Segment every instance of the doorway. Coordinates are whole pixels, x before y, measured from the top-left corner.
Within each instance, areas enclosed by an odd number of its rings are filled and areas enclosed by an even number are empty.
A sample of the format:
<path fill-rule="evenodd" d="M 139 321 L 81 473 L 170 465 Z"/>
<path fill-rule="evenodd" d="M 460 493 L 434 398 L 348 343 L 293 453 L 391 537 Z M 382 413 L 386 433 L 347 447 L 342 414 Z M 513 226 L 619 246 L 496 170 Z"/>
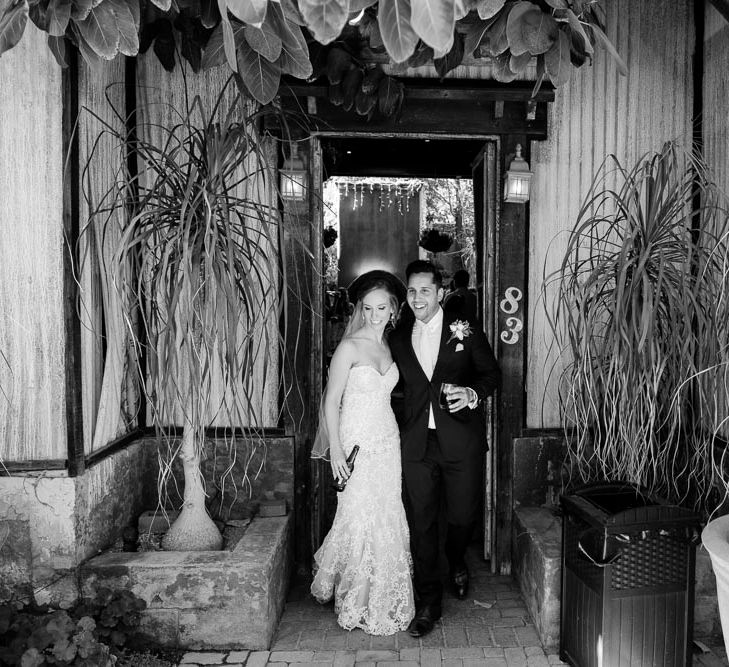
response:
<path fill-rule="evenodd" d="M 477 295 L 478 315 L 487 336 L 495 350 L 496 298 L 494 280 L 496 273 L 496 230 L 499 139 L 493 136 L 404 135 L 321 133 L 311 139 L 310 160 L 313 189 L 325 204 L 314 209 L 315 235 L 324 240 L 321 271 L 321 302 L 333 319 L 321 318 L 313 334 L 320 343 L 312 347 L 321 351 L 321 359 L 312 359 L 312 366 L 319 370 L 312 376 L 312 384 L 322 388 L 326 377 L 327 360 L 336 344 L 336 331 L 341 331 L 346 309 L 340 303 L 342 290 L 354 275 L 373 268 L 384 268 L 404 278 L 404 266 L 417 257 L 429 258 L 445 268 L 446 287 L 456 268 L 467 268 Z M 436 189 L 436 182 L 446 189 L 449 183 L 466 182 L 470 185 L 468 205 L 472 222 L 470 244 L 461 239 L 447 250 L 432 252 L 418 245 L 422 231 L 433 229 L 444 234 L 451 233 L 432 211 L 428 219 L 427 192 Z M 481 540 L 483 557 L 492 562 L 492 571 L 496 571 L 496 564 L 492 559 L 495 544 L 494 473 L 496 422 L 495 401 L 489 399 L 486 412 L 488 424 L 488 453 L 485 458 Z M 312 515 L 311 540 L 314 551 L 320 545 L 333 516 L 336 500 L 326 481 L 331 473 L 320 463 L 316 463 L 312 475 Z M 332 224 L 332 205 L 327 206 L 326 184 L 336 179 L 340 205 L 343 196 L 348 207 L 360 205 L 359 215 L 350 216 L 349 228 L 341 219 L 336 226 Z M 352 234 L 353 228 L 360 237 L 356 243 L 348 242 L 344 234 Z M 333 271 L 332 262 L 342 262 Z M 373 243 L 378 238 L 390 239 L 379 243 Z"/>

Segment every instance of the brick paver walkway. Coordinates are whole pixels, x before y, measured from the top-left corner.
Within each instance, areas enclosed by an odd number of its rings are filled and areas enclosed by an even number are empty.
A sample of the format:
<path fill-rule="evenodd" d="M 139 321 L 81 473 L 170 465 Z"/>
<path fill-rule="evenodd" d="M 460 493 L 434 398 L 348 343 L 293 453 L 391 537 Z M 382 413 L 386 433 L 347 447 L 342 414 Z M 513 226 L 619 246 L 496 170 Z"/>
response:
<path fill-rule="evenodd" d="M 315 664 L 342 667 L 357 665 L 361 667 L 441 667 L 544 667 L 563 664 L 556 653 L 547 653 L 542 647 L 516 584 L 510 577 L 489 574 L 485 563 L 473 559 L 469 566 L 473 577 L 468 600 L 459 601 L 446 594 L 442 618 L 433 631 L 424 638 L 414 639 L 405 632 L 386 637 L 369 636 L 360 630 L 346 631 L 337 626 L 332 604 L 318 605 L 308 594 L 308 586 L 296 586 L 290 593 L 271 651 L 188 652 L 179 665 L 188 666 L 197 665 L 235 667 L 296 667 Z M 694 658 L 694 667 L 720 667 L 728 664 L 724 658 L 709 653 Z"/>

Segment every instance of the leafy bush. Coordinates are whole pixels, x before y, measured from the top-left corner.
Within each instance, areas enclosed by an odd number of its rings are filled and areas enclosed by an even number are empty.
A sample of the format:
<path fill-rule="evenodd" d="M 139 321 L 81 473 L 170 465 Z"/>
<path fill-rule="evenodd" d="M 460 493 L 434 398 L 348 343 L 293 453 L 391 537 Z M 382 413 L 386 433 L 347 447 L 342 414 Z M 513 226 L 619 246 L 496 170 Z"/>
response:
<path fill-rule="evenodd" d="M 95 598 L 86 598 L 71 610 L 56 610 L 43 606 L 30 605 L 18 610 L 10 604 L 0 605 L 0 665 L 28 667 L 39 667 L 43 665 L 72 665 L 76 667 L 108 667 L 116 664 L 117 658 L 113 651 L 124 645 L 128 637 L 139 625 L 141 612 L 147 603 L 128 591 L 113 592 L 108 589 L 100 589 Z"/>

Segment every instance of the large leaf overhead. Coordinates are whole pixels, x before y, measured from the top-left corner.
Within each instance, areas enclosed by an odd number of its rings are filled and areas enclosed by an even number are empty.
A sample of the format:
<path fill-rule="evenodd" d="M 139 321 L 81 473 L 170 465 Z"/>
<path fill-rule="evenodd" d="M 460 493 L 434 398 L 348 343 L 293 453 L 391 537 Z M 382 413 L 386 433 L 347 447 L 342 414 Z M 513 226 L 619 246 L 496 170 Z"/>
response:
<path fill-rule="evenodd" d="M 417 0 L 411 7 L 411 23 L 414 30 L 423 41 L 437 52 L 447 53 L 453 41 L 453 32 L 455 24 L 456 4 L 461 0 Z"/>
<path fill-rule="evenodd" d="M 569 39 L 561 29 L 558 33 L 558 38 L 550 50 L 545 55 L 544 60 L 546 72 L 553 84 L 556 86 L 562 85 L 568 81 L 571 71 Z"/>
<path fill-rule="evenodd" d="M 29 9 L 27 0 L 0 0 L 0 55 L 15 46 L 21 38 L 26 26 L 29 12 Z"/>
<path fill-rule="evenodd" d="M 505 3 L 505 0 L 477 0 L 476 5 L 476 9 L 478 14 L 481 19 L 489 19 L 495 16 L 503 7 Z"/>
<path fill-rule="evenodd" d="M 407 60 L 414 52 L 419 39 L 411 25 L 411 0 L 380 0 L 378 7 L 378 22 L 383 43 L 390 57 L 397 63 Z"/>
<path fill-rule="evenodd" d="M 54 0 L 48 4 L 48 9 L 46 13 L 46 17 L 48 21 L 48 33 L 52 36 L 61 37 L 64 35 L 70 19 L 72 6 L 71 0 Z"/>
<path fill-rule="evenodd" d="M 349 0 L 299 0 L 299 8 L 306 23 L 317 41 L 324 45 L 328 44 L 339 36 L 345 24 L 349 14 Z"/>
<path fill-rule="evenodd" d="M 111 0 L 104 0 L 91 9 L 87 17 L 82 21 L 77 23 L 81 35 L 98 56 L 107 60 L 113 59 L 119 51 L 120 35 Z"/>
<path fill-rule="evenodd" d="M 276 61 L 280 55 L 282 46 L 282 41 L 271 25 L 264 22 L 262 28 L 257 28 L 250 25 L 245 26 L 244 31 L 245 38 L 249 45 L 258 53 L 271 62 Z"/>
<path fill-rule="evenodd" d="M 548 14 L 543 13 L 537 5 L 526 1 L 517 3 L 510 11 L 507 24 L 507 37 L 511 53 L 518 56 L 528 52 L 534 55 L 542 54 L 549 50 L 557 38 L 558 27 L 556 21 Z"/>
<path fill-rule="evenodd" d="M 236 18 L 245 23 L 256 27 L 260 27 L 265 19 L 268 5 L 268 0 L 226 0 L 228 9 Z"/>
<path fill-rule="evenodd" d="M 139 20 L 132 12 L 131 5 L 136 3 L 130 3 L 125 0 L 106 0 L 111 6 L 114 13 L 119 34 L 119 52 L 126 56 L 135 56 L 139 50 Z"/>
<path fill-rule="evenodd" d="M 312 73 L 312 67 L 305 38 L 299 25 L 288 20 L 284 14 L 283 6 L 273 2 L 269 8 L 266 21 L 271 23 L 272 27 L 281 38 L 281 52 L 277 63 L 283 73 L 302 79 L 308 78 Z"/>
<path fill-rule="evenodd" d="M 244 40 L 240 40 L 237 50 L 239 72 L 247 89 L 253 98 L 262 104 L 266 104 L 274 98 L 278 91 L 281 71 L 277 65 L 268 61 L 250 47 Z"/>

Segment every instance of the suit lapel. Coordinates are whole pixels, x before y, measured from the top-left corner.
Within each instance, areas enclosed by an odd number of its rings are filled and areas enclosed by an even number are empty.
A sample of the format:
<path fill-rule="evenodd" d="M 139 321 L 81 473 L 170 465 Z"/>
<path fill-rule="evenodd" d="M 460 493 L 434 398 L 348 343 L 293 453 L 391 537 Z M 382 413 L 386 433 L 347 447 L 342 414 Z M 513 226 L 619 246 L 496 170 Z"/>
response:
<path fill-rule="evenodd" d="M 435 378 L 439 376 L 440 369 L 443 364 L 447 363 L 448 351 L 447 342 L 450 336 L 450 325 L 454 320 L 451 318 L 447 318 L 445 312 L 443 314 L 443 318 L 440 342 L 438 351 L 438 355 L 431 380 L 435 382 Z"/>
<path fill-rule="evenodd" d="M 427 377 L 418 359 L 413 347 L 412 340 L 412 336 L 414 325 L 414 321 L 413 324 L 401 330 L 400 334 L 401 338 L 400 343 L 404 352 L 405 360 L 416 369 L 422 376 L 427 383 Z"/>

